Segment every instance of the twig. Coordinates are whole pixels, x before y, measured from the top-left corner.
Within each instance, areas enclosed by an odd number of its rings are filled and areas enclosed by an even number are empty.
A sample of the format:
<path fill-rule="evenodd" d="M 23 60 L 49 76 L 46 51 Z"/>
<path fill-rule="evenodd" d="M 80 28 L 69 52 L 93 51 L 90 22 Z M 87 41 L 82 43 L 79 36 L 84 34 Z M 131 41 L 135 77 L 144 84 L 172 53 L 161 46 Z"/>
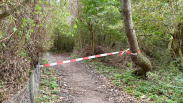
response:
<path fill-rule="evenodd" d="M 15 31 L 7 37 L 1 40 L 0 41 L 1 42 L 11 37 L 15 32 Z M 15 25 L 15 22 L 14 23 Z M 16 28 L 16 25 L 15 26 Z"/>
<path fill-rule="evenodd" d="M 7 37 L 2 40 L 0 40 L 0 42 L 1 42 L 11 37 L 15 32 L 15 30 L 11 35 Z"/>

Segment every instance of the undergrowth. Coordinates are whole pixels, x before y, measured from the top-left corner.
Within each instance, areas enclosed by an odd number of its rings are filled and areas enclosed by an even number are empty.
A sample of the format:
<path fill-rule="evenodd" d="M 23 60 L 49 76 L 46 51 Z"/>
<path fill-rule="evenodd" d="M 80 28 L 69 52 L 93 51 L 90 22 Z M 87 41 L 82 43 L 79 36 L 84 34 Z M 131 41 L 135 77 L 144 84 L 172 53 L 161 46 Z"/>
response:
<path fill-rule="evenodd" d="M 145 100 L 149 102 L 156 102 L 175 103 L 183 103 L 183 72 L 181 72 L 180 67 L 175 67 L 174 63 L 177 61 L 174 61 L 168 65 L 164 66 L 161 66 L 161 68 L 157 70 L 153 70 L 152 72 L 148 72 L 148 79 L 146 80 L 140 79 L 140 77 L 135 77 L 131 76 L 131 72 L 135 70 L 133 69 L 129 63 L 128 64 L 125 69 L 121 69 L 112 67 L 105 66 L 103 63 L 99 62 L 93 62 L 91 63 L 98 72 L 102 74 L 110 80 L 111 80 L 113 84 L 117 86 L 121 89 L 134 96 L 140 99 Z"/>
<path fill-rule="evenodd" d="M 54 11 L 55 6 L 51 7 L 51 2 L 47 2 L 44 0 L 18 0 L 20 1 L 12 0 L 7 1 L 5 0 L 0 0 L 1 7 L 0 10 L 0 46 L 0 81 L 3 81 L 0 86 L 0 103 L 8 101 L 10 99 L 22 89 L 23 89 L 23 85 L 25 84 L 29 77 L 29 73 L 33 70 L 34 70 L 38 62 L 38 58 L 42 56 L 44 52 L 46 52 L 49 48 L 50 47 L 52 42 L 51 37 L 53 35 L 52 30 L 54 27 L 54 21 L 55 14 L 51 14 L 53 13 L 48 11 L 52 10 Z M 49 10 L 46 8 L 45 7 L 49 7 Z"/>
<path fill-rule="evenodd" d="M 56 82 L 56 78 L 54 74 L 54 70 L 53 72 L 52 68 L 48 67 L 44 67 L 43 69 L 42 67 L 41 74 L 40 85 L 40 89 L 36 103 L 53 103 L 54 100 L 55 102 L 58 97 L 57 95 L 56 95 L 59 90 L 58 91 L 58 86 Z M 43 64 L 47 64 L 47 61 L 44 57 L 42 60 Z"/>

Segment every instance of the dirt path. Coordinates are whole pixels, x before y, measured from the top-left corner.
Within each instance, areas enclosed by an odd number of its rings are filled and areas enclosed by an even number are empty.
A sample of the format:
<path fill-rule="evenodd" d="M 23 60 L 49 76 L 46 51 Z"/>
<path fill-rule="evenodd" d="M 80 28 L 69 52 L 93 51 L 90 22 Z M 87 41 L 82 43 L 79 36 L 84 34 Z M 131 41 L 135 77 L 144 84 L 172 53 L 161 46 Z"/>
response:
<path fill-rule="evenodd" d="M 104 77 L 98 73 L 92 68 L 85 64 L 80 62 L 73 62 L 75 63 L 70 63 L 61 65 L 53 66 L 57 79 L 57 83 L 59 87 L 59 93 L 57 94 L 60 98 L 59 99 L 60 103 L 135 103 L 139 102 L 138 100 L 128 95 L 123 93 L 114 86 Z M 60 61 L 67 60 L 71 59 L 68 54 L 54 54 L 46 57 L 49 63 L 57 62 Z"/>

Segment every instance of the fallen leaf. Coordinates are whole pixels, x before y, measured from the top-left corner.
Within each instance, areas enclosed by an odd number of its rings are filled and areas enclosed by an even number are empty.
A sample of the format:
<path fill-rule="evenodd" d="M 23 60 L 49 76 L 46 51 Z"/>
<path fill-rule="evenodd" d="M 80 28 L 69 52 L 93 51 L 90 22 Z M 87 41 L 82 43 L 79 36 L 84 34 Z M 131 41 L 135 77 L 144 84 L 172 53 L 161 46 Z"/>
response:
<path fill-rule="evenodd" d="M 143 95 L 139 97 L 142 99 L 146 98 L 146 95 Z"/>
<path fill-rule="evenodd" d="M 64 97 L 60 97 L 60 99 L 64 99 Z"/>
<path fill-rule="evenodd" d="M 148 98 L 145 100 L 149 101 L 152 99 Z"/>

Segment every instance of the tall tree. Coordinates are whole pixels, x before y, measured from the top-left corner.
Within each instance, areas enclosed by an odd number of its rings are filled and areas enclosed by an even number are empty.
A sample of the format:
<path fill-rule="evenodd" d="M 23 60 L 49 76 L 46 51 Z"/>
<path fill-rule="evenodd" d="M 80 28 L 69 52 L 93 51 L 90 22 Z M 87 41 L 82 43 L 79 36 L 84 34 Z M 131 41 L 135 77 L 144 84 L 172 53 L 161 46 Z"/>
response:
<path fill-rule="evenodd" d="M 127 37 L 130 50 L 133 53 L 137 53 L 139 50 L 139 48 L 136 36 L 135 31 L 133 27 L 132 17 L 131 8 L 131 4 L 130 0 L 120 0 L 121 4 L 121 9 L 123 18 L 123 22 L 125 30 L 126 35 Z M 141 67 L 141 68 L 134 71 L 133 74 L 137 75 L 138 76 L 146 76 L 146 74 L 147 72 L 152 70 L 152 67 L 150 62 L 141 52 L 137 55 L 131 55 L 131 58 L 134 63 L 140 67 Z"/>
<path fill-rule="evenodd" d="M 175 19 L 177 19 L 176 16 L 177 10 L 178 12 L 176 5 L 177 7 L 177 3 L 173 2 L 174 1 L 169 1 L 169 4 L 171 8 L 171 13 L 173 22 L 172 24 L 173 28 L 172 30 L 169 28 L 171 36 L 170 40 L 169 38 L 169 43 L 168 48 L 170 51 L 171 55 L 173 59 L 181 58 L 181 62 L 183 63 L 183 58 L 182 53 L 183 51 L 180 49 L 182 49 L 183 33 L 183 22 L 179 21 L 181 23 L 177 23 L 178 20 Z M 180 18 L 179 20 L 181 20 Z"/>

